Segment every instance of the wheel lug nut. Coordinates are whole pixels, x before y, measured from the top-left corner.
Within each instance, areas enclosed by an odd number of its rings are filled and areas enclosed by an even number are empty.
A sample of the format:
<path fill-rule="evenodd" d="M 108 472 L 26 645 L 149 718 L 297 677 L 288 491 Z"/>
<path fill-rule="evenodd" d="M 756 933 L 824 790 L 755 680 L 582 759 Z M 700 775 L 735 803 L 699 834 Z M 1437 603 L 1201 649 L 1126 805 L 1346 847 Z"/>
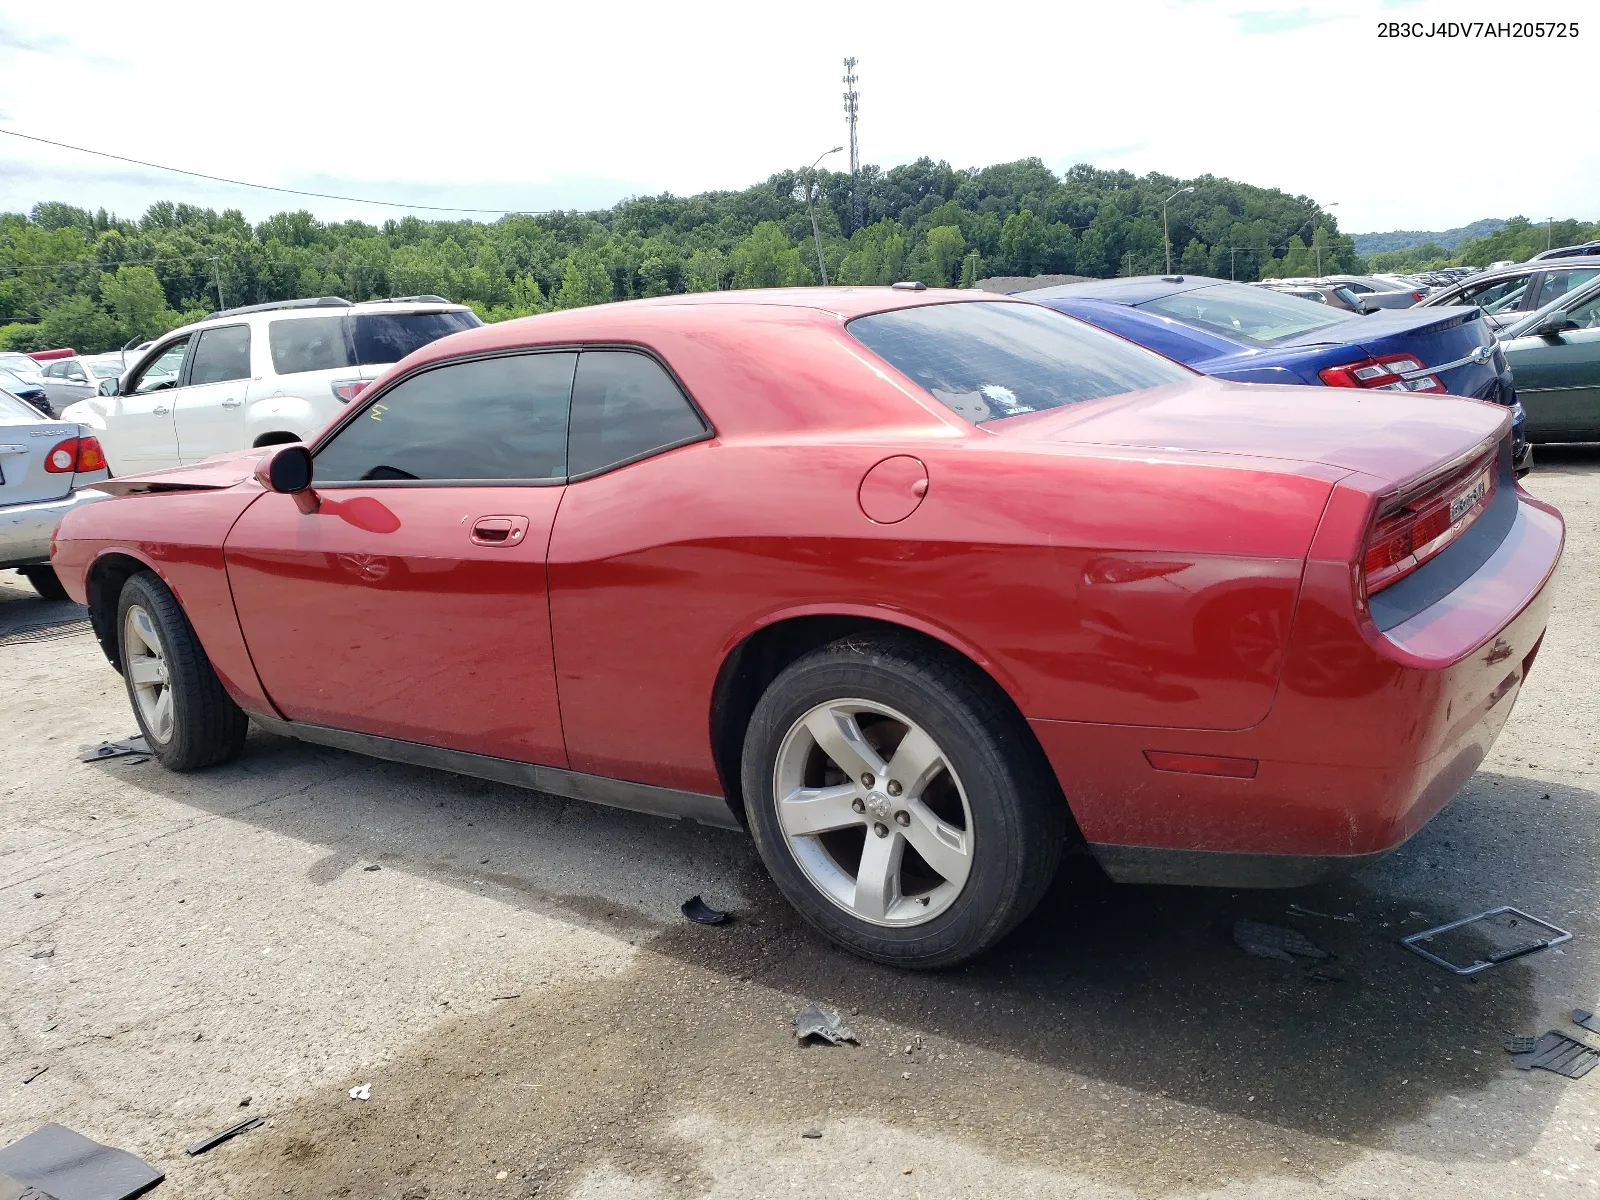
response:
<path fill-rule="evenodd" d="M 903 789 L 901 784 L 895 780 L 890 780 L 887 785 L 887 793 L 891 796 L 897 796 L 901 795 Z"/>
<path fill-rule="evenodd" d="M 908 826 L 910 822 L 910 814 L 905 810 L 899 810 L 894 813 L 894 819 L 897 824 L 903 827 Z"/>
<path fill-rule="evenodd" d="M 864 813 L 865 809 L 865 802 L 859 797 L 852 801 L 852 808 L 857 813 Z"/>
<path fill-rule="evenodd" d="M 864 772 L 861 777 L 861 785 L 871 790 L 875 783 L 875 777 L 869 772 Z"/>
<path fill-rule="evenodd" d="M 875 835 L 881 838 L 888 836 L 889 830 L 885 824 L 879 822 L 874 824 L 874 831 Z"/>

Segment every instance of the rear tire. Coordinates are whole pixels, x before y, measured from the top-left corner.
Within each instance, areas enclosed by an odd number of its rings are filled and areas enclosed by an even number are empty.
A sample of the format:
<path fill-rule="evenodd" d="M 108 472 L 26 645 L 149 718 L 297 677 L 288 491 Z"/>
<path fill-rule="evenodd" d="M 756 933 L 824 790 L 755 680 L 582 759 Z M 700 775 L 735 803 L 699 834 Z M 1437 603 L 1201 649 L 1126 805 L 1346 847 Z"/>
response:
<path fill-rule="evenodd" d="M 183 610 L 166 586 L 152 572 L 142 571 L 129 577 L 123 587 L 117 609 L 118 659 L 137 722 L 153 755 L 168 769 L 182 773 L 227 762 L 240 754 L 248 728 L 248 719 L 223 688 Z"/>
<path fill-rule="evenodd" d="M 835 942 L 867 958 L 900 967 L 933 968 L 959 964 L 989 949 L 1033 910 L 1054 877 L 1065 837 L 1068 813 L 1059 785 L 1031 733 L 992 682 L 967 662 L 919 643 L 890 637 L 882 640 L 844 639 L 802 657 L 779 674 L 758 703 L 746 734 L 741 779 L 757 848 L 779 889 L 809 923 Z"/>
<path fill-rule="evenodd" d="M 46 565 L 19 568 L 20 572 L 40 597 L 49 601 L 57 601 L 69 599 L 68 594 L 53 568 Z"/>

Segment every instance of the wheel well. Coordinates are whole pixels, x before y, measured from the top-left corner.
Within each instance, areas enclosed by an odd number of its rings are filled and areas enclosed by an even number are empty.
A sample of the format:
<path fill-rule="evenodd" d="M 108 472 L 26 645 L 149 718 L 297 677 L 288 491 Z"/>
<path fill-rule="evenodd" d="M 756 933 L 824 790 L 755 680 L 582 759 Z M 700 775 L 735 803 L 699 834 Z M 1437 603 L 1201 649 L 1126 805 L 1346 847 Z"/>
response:
<path fill-rule="evenodd" d="M 259 448 L 267 446 L 299 442 L 303 440 L 301 436 L 287 431 L 275 431 L 261 434 L 252 443 L 252 448 Z"/>
<path fill-rule="evenodd" d="M 149 569 L 145 564 L 130 556 L 121 554 L 108 554 L 97 559 L 90 569 L 87 581 L 88 603 L 91 625 L 102 650 L 115 669 L 121 671 L 118 649 L 117 611 L 123 586 L 132 575 Z"/>
<path fill-rule="evenodd" d="M 741 763 L 745 734 L 757 703 L 770 684 L 786 667 L 809 652 L 845 637 L 874 635 L 915 643 L 967 668 L 981 685 L 991 689 L 997 702 L 1014 717 L 1030 751 L 1044 757 L 1043 751 L 1014 701 L 986 670 L 960 651 L 931 636 L 892 622 L 857 616 L 819 615 L 778 621 L 751 634 L 730 653 L 719 671 L 710 711 L 713 758 L 726 798 L 737 817 L 748 825 L 742 788 Z M 1069 829 L 1076 829 L 1068 806 Z"/>

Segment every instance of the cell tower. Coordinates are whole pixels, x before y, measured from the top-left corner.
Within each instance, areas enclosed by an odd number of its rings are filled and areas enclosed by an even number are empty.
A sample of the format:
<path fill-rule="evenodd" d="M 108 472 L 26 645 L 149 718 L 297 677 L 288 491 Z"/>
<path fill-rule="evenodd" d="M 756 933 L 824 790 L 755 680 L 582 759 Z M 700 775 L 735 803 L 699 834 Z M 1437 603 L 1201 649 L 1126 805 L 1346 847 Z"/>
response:
<path fill-rule="evenodd" d="M 859 96 L 855 88 L 858 78 L 854 71 L 858 61 L 855 57 L 846 57 L 843 62 L 847 72 L 843 79 L 848 89 L 844 94 L 844 106 L 849 128 L 850 169 L 852 178 L 850 197 L 850 233 L 861 226 L 859 187 L 859 157 L 857 139 L 857 127 Z"/>

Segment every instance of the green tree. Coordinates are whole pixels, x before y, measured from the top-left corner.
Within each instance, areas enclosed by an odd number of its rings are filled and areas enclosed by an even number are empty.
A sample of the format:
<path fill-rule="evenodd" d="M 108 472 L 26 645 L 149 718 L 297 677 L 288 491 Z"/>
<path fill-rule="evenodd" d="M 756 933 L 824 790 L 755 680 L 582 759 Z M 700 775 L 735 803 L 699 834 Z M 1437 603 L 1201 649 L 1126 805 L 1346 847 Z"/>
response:
<path fill-rule="evenodd" d="M 939 226 L 929 230 L 927 241 L 927 257 L 934 280 L 923 279 L 938 286 L 949 286 L 955 279 L 966 251 L 966 241 L 958 226 Z"/>
<path fill-rule="evenodd" d="M 964 288 L 972 288 L 982 276 L 983 266 L 981 257 L 975 250 L 965 256 L 962 261 L 959 287 Z"/>
<path fill-rule="evenodd" d="M 556 309 L 567 309 L 611 302 L 615 297 L 615 285 L 609 273 L 597 255 L 589 251 L 579 251 L 570 257 L 554 302 Z"/>
<path fill-rule="evenodd" d="M 700 292 L 718 290 L 726 286 L 728 274 L 727 256 L 715 248 L 702 247 L 693 251 L 684 264 L 683 277 L 686 292 Z"/>
<path fill-rule="evenodd" d="M 102 300 L 115 318 L 122 341 L 151 339 L 177 326 L 179 315 L 168 306 L 165 294 L 153 270 L 145 266 L 121 266 L 114 275 L 108 273 L 101 275 L 100 288 Z"/>
<path fill-rule="evenodd" d="M 740 241 L 732 253 L 733 283 L 734 288 L 790 287 L 812 283 L 813 279 L 798 250 L 776 222 L 768 221 L 757 225 L 748 236 Z"/>
<path fill-rule="evenodd" d="M 1207 275 L 1210 271 L 1210 257 L 1206 246 L 1197 238 L 1192 238 L 1182 253 L 1179 270 L 1186 275 Z"/>
<path fill-rule="evenodd" d="M 81 353 L 98 353 L 114 349 L 122 344 L 117 323 L 108 313 L 87 296 L 74 296 L 53 307 L 44 317 L 39 326 L 43 341 L 50 347 L 71 347 Z"/>

